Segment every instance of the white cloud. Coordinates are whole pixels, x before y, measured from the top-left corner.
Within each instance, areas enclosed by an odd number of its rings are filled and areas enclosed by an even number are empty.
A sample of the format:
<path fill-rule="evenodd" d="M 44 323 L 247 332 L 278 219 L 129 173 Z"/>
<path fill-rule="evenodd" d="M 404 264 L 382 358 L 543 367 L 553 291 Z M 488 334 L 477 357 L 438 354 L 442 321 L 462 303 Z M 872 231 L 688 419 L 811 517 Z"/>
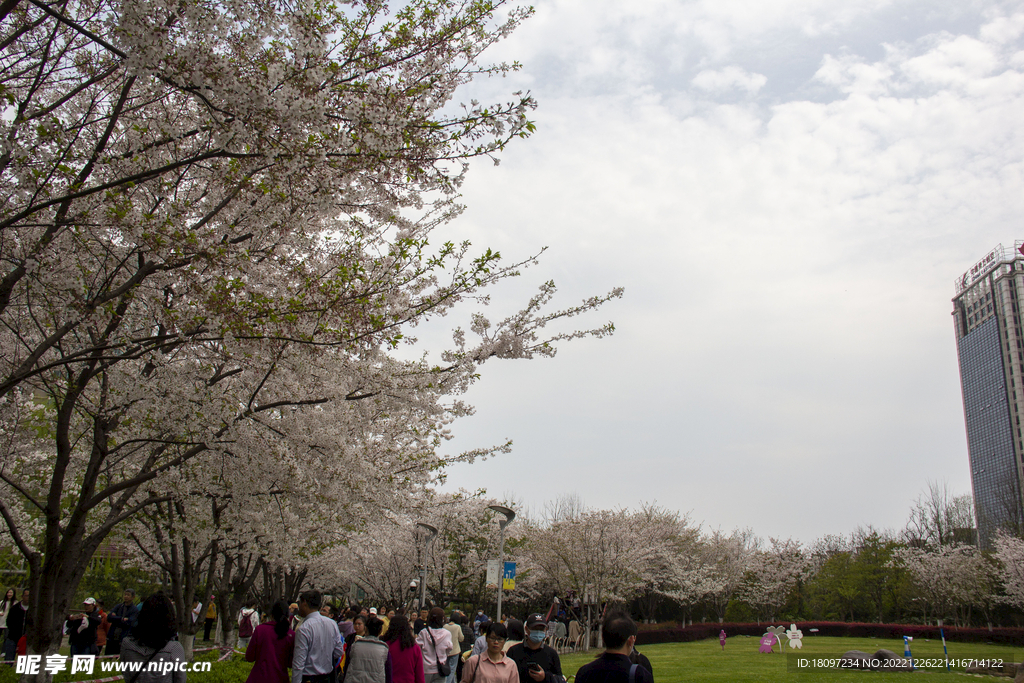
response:
<path fill-rule="evenodd" d="M 786 37 L 815 37 L 843 31 L 875 12 L 891 6 L 912 4 L 919 0 L 864 0 L 842 4 L 829 0 L 701 0 L 641 0 L 626 3 L 616 0 L 552 0 L 537 5 L 536 14 L 507 41 L 500 44 L 489 53 L 494 59 L 519 60 L 532 69 L 548 67 L 553 70 L 547 76 L 571 88 L 621 89 L 646 84 L 676 74 L 687 74 L 692 70 L 730 64 L 733 54 L 770 35 L 776 42 Z"/>
<path fill-rule="evenodd" d="M 955 36 L 944 35 L 938 37 L 936 46 L 924 54 L 906 61 L 901 67 L 909 78 L 928 84 L 935 84 L 943 86 L 963 86 L 991 75 L 1002 63 L 993 45 L 967 36 Z"/>
<path fill-rule="evenodd" d="M 480 405 L 479 416 L 456 428 L 465 447 L 514 437 L 515 455 L 453 473 L 452 484 L 514 492 L 533 504 L 576 489 L 590 504 L 608 506 L 651 500 L 689 511 L 714 526 L 753 525 L 759 533 L 804 537 L 849 531 L 858 524 L 896 525 L 927 479 L 945 478 L 964 491 L 968 477 L 950 309 L 954 278 L 994 245 L 1019 236 L 1024 170 L 1022 19 L 995 15 L 969 33 L 934 26 L 863 56 L 837 42 L 807 43 L 810 71 L 788 91 L 767 93 L 779 79 L 739 62 L 711 64 L 679 87 L 649 82 L 624 86 L 616 79 L 652 77 L 660 47 L 640 45 L 641 36 L 657 36 L 682 13 L 729 44 L 738 35 L 750 36 L 749 50 L 768 49 L 756 25 L 805 26 L 807 36 L 853 20 L 822 2 L 751 3 L 744 19 L 740 2 L 710 3 L 609 5 L 610 19 L 590 4 L 556 2 L 547 13 L 571 44 L 582 44 L 578 62 L 565 45 L 559 60 L 541 62 L 534 90 L 541 101 L 535 138 L 509 147 L 499 168 L 477 164 L 464 187 L 469 209 L 456 227 L 465 236 L 514 257 L 546 243 L 552 249 L 530 281 L 555 277 L 568 302 L 622 284 L 627 296 L 597 318 L 614 318 L 619 331 L 613 339 L 567 347 L 554 362 L 485 369 L 485 382 L 469 397 Z M 552 64 L 599 79 L 602 59 L 615 86 L 573 89 L 543 69 Z M 529 288 L 515 288 L 495 296 L 495 308 L 521 300 Z M 634 46 L 631 65 L 598 52 Z M 887 7 L 882 2 L 854 7 L 862 15 Z M 603 30 L 610 35 L 600 48 L 585 45 Z M 752 93 L 741 105 L 731 101 L 735 89 Z"/>
<path fill-rule="evenodd" d="M 1005 44 L 1020 38 L 1024 31 L 1024 13 L 1018 12 L 1010 16 L 995 16 L 981 28 L 979 33 L 982 40 L 989 43 Z"/>
<path fill-rule="evenodd" d="M 703 70 L 692 79 L 692 83 L 702 90 L 718 93 L 723 93 L 736 89 L 745 91 L 749 93 L 754 93 L 761 89 L 768 80 L 763 74 L 751 73 L 737 66 L 728 66 L 723 69 L 717 70 Z"/>

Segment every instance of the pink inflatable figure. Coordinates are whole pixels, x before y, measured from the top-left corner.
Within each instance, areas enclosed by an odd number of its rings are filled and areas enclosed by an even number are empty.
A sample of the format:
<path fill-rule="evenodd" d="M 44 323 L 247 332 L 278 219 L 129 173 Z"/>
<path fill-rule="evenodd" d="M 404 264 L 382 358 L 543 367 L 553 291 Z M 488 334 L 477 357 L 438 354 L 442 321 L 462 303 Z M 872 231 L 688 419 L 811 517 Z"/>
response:
<path fill-rule="evenodd" d="M 784 626 L 774 627 L 769 626 L 761 639 L 760 643 L 759 652 L 764 653 L 770 653 L 775 643 L 779 644 L 780 652 L 782 652 L 782 643 L 781 636 L 785 634 L 786 630 Z"/>
<path fill-rule="evenodd" d="M 725 645 L 727 636 L 726 633 L 724 629 L 720 631 L 719 638 L 721 647 L 724 652 L 724 650 Z"/>

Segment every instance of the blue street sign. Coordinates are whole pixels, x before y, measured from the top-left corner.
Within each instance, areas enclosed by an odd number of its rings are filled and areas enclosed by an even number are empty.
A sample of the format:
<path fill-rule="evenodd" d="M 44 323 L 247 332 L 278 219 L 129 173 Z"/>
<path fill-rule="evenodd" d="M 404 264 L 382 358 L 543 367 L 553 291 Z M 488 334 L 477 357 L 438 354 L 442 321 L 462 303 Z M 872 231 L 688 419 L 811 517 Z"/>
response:
<path fill-rule="evenodd" d="M 502 588 L 505 590 L 515 590 L 516 562 L 505 562 L 502 579 Z"/>

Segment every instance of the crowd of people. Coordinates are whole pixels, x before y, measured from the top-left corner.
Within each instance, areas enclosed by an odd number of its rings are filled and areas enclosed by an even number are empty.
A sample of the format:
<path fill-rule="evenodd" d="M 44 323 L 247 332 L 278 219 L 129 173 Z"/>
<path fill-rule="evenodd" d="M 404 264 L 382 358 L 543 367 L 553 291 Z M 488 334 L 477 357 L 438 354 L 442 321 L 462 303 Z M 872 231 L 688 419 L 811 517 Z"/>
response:
<path fill-rule="evenodd" d="M 61 643 L 66 637 L 71 655 L 120 655 L 122 641 L 135 626 L 140 609 L 135 600 L 135 590 L 125 589 L 121 602 L 108 612 L 101 600 L 91 597 L 85 598 L 80 609 L 67 615 L 61 633 Z M 15 599 L 15 589 L 9 588 L 0 604 L 0 640 L 3 644 L 4 660 L 11 663 L 18 654 L 26 654 L 26 629 L 33 624 L 30 608 L 30 592 L 28 588 L 22 591 L 20 599 Z"/>
<path fill-rule="evenodd" d="M 172 671 L 162 666 L 162 662 L 185 662 L 185 652 L 178 640 L 174 606 L 169 598 L 158 591 L 140 604 L 136 603 L 134 590 L 126 589 L 120 602 L 107 613 L 101 600 L 89 597 L 84 600 L 80 609 L 66 615 L 60 639 L 67 638 L 71 655 L 100 655 L 117 656 L 123 662 L 138 662 L 142 664 L 139 671 L 125 673 L 125 683 L 186 683 L 185 671 Z M 8 589 L 0 606 L 0 626 L 3 630 L 4 658 L 8 664 L 13 664 L 16 656 L 26 654 L 26 630 L 33 622 L 30 606 L 30 590 L 24 589 L 19 600 L 14 599 L 15 589 Z"/>
<path fill-rule="evenodd" d="M 246 648 L 246 659 L 255 663 L 247 683 L 289 683 L 281 671 L 291 661 L 291 683 L 511 683 L 565 683 L 558 652 L 545 642 L 549 626 L 543 614 L 531 614 L 525 622 L 509 618 L 505 624 L 478 618 L 472 623 L 467 615 L 457 610 L 447 614 L 439 606 L 409 615 L 398 609 L 379 614 L 375 608 L 354 607 L 342 612 L 321 603 L 322 597 L 317 591 L 307 591 L 293 607 L 288 632 L 281 625 L 279 637 L 270 640 L 266 625 L 260 626 Z M 283 612 L 283 603 L 273 608 Z"/>
<path fill-rule="evenodd" d="M 317 591 L 307 591 L 286 615 L 284 602 L 274 605 L 270 619 L 256 630 L 246 649 L 246 659 L 255 663 L 247 683 L 457 683 L 565 683 L 558 651 L 547 642 L 557 630 L 544 614 L 532 613 L 523 621 L 511 617 L 492 622 L 480 611 L 474 620 L 457 609 L 448 614 L 439 606 L 408 615 L 402 610 L 380 610 L 355 606 L 343 611 L 321 603 L 322 597 Z M 626 613 L 607 613 L 602 629 L 606 650 L 593 662 L 582 667 L 576 678 L 578 683 L 654 683 L 650 661 L 634 649 L 638 627 Z M 291 664 L 290 682 L 284 670 Z"/>
<path fill-rule="evenodd" d="M 354 606 L 344 611 L 326 603 L 318 590 L 303 591 L 296 604 L 278 600 L 261 615 L 253 601 L 244 605 L 237 615 L 238 645 L 253 666 L 245 683 L 492 683 L 565 683 L 558 651 L 547 642 L 558 632 L 556 622 L 539 613 L 530 614 L 524 621 L 508 617 L 492 622 L 480 611 L 473 620 L 458 609 L 447 614 L 440 606 L 407 615 L 402 609 L 384 610 Z M 173 603 L 162 593 L 156 593 L 137 605 L 133 589 L 124 590 L 121 602 L 107 612 L 99 599 L 85 598 L 80 610 L 67 615 L 63 630 L 73 655 L 112 655 L 126 662 L 143 662 L 142 671 L 125 673 L 125 683 L 185 683 L 186 672 L 175 667 L 147 666 L 154 662 L 185 662 L 185 651 L 178 639 Z M 654 683 L 650 663 L 634 649 L 637 626 L 626 614 L 608 614 L 601 629 L 607 649 L 598 659 L 582 668 L 576 677 L 577 683 Z M 32 623 L 28 589 L 15 601 L 15 589 L 9 589 L 0 604 L 5 660 L 25 653 L 25 630 Z M 203 615 L 199 599 L 194 601 L 192 612 L 193 623 L 205 616 L 204 633 L 207 640 L 217 615 L 212 604 Z"/>

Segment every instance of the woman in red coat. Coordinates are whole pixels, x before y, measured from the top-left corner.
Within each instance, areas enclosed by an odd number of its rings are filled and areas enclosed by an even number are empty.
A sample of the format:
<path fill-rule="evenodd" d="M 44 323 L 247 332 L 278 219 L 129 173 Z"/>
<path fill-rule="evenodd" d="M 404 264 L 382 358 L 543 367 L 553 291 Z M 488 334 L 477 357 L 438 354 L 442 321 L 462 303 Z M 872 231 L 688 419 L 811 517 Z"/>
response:
<path fill-rule="evenodd" d="M 422 652 L 420 646 L 416 643 L 408 617 L 404 615 L 397 615 L 391 619 L 388 629 L 382 640 L 388 644 L 392 663 L 392 683 L 424 683 L 424 674 Z"/>
<path fill-rule="evenodd" d="M 288 605 L 284 600 L 277 600 L 270 609 L 273 621 L 258 625 L 254 631 L 244 654 L 247 661 L 255 663 L 245 683 L 289 683 L 288 669 L 291 665 L 294 646 L 295 633 L 289 627 L 290 616 Z"/>

